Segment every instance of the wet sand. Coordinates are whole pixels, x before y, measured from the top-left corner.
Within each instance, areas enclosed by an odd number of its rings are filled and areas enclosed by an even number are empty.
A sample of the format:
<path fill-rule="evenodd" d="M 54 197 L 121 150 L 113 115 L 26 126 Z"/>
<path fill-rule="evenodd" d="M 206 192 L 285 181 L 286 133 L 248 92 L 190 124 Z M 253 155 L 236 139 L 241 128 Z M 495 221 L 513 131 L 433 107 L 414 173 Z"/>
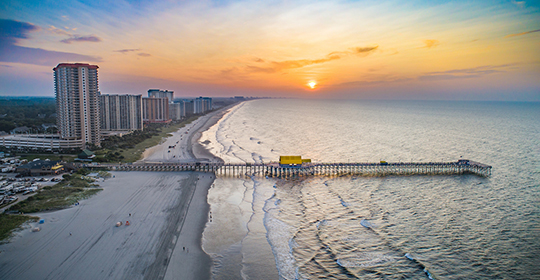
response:
<path fill-rule="evenodd" d="M 115 176 L 99 184 L 104 190 L 88 200 L 81 201 L 80 205 L 58 211 L 34 214 L 46 220 L 44 224 L 32 223 L 31 227 L 41 227 L 41 232 L 31 232 L 30 228 L 23 229 L 8 243 L 0 246 L 0 278 L 5 279 L 204 279 L 210 279 L 211 259 L 201 248 L 202 233 L 208 218 L 207 192 L 214 179 L 213 174 L 194 172 L 110 172 Z M 143 161 L 159 161 L 168 156 L 168 146 L 177 141 L 186 140 L 185 145 L 177 145 L 177 156 L 174 161 L 191 160 L 195 156 L 200 161 L 219 161 L 197 143 L 200 133 L 217 122 L 225 112 L 218 111 L 200 118 L 190 126 L 188 134 L 184 131 L 176 133 L 161 144 L 148 150 Z M 118 221 L 130 221 L 130 225 L 114 226 Z"/>

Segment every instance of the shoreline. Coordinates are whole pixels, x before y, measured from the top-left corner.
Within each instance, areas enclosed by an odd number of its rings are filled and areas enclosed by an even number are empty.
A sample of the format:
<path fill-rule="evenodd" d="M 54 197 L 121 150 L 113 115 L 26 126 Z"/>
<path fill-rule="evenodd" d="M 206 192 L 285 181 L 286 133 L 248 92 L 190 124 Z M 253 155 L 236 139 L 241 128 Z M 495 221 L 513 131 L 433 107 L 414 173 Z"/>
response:
<path fill-rule="evenodd" d="M 232 108 L 241 103 L 236 103 L 218 109 L 205 115 L 201 116 L 192 122 L 172 133 L 172 136 L 165 138 L 157 145 L 146 149 L 142 154 L 142 158 L 137 163 L 166 162 L 173 163 L 198 161 L 215 162 L 223 162 L 220 158 L 216 157 L 207 150 L 198 142 L 203 132 L 207 130 L 214 125 Z"/>
<path fill-rule="evenodd" d="M 215 174 L 192 172 L 111 172 L 115 176 L 100 183 L 103 191 L 73 207 L 51 212 L 41 212 L 33 214 L 45 220 L 45 224 L 30 223 L 18 232 L 5 244 L 0 245 L 0 273 L 3 279 L 120 279 L 210 279 L 213 262 L 211 258 L 202 248 L 202 240 L 210 209 L 207 199 L 208 192 L 215 178 Z M 202 133 L 218 122 L 236 103 L 219 109 L 197 119 L 196 123 L 174 133 L 152 149 L 152 153 L 142 160 L 163 160 L 170 162 L 167 142 L 185 141 L 183 146 L 173 150 L 180 156 L 175 161 L 194 160 L 217 162 L 221 160 L 210 153 L 199 142 Z M 130 226 L 114 227 L 117 222 L 130 220 Z M 40 227 L 41 231 L 31 232 L 34 227 Z"/>
<path fill-rule="evenodd" d="M 176 246 L 172 251 L 169 258 L 169 264 L 163 279 L 171 280 L 176 279 L 211 279 L 213 260 L 202 248 L 202 243 L 203 233 L 207 223 L 210 207 L 207 199 L 209 190 L 215 180 L 215 174 L 211 175 L 204 173 L 200 173 L 199 178 L 202 185 L 197 187 L 194 193 L 194 199 L 190 200 L 187 213 L 184 220 L 187 224 L 193 226 L 187 232 L 183 232 L 184 222 L 179 228 L 179 235 L 176 241 Z M 211 162 L 223 162 L 221 158 L 215 156 L 208 151 L 199 141 L 203 132 L 219 122 L 228 111 L 238 104 L 233 104 L 211 113 L 203 120 L 203 124 L 196 130 L 189 134 L 187 149 L 189 154 L 196 159 Z M 188 247 L 182 246 L 189 243 Z"/>

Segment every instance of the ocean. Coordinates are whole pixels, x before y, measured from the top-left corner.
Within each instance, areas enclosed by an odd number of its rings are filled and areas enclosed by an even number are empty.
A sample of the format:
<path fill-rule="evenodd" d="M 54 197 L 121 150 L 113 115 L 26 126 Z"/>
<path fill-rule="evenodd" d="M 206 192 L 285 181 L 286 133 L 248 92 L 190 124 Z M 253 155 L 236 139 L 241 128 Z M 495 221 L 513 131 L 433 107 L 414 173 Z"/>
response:
<path fill-rule="evenodd" d="M 201 140 L 211 152 L 226 162 L 265 162 L 278 161 L 280 155 L 300 155 L 315 162 L 415 162 L 472 160 L 493 166 L 491 177 L 479 177 L 474 175 L 430 176 L 317 176 L 285 179 L 256 177 L 218 177 L 209 191 L 210 216 L 203 235 L 203 248 L 213 259 L 213 279 L 512 279 L 540 279 L 540 107 L 538 103 L 486 102 L 313 100 L 267 99 L 245 102 L 236 106 L 215 125 L 203 134 Z"/>

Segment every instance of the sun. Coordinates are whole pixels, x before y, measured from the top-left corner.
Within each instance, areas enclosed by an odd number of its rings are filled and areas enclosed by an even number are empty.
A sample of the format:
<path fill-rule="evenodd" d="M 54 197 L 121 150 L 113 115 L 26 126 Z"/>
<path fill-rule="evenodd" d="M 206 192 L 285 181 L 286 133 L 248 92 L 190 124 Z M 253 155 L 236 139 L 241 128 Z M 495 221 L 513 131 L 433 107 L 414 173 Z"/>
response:
<path fill-rule="evenodd" d="M 316 87 L 317 83 L 318 82 L 312 81 L 311 80 L 308 84 L 308 86 L 312 89 L 314 89 Z"/>

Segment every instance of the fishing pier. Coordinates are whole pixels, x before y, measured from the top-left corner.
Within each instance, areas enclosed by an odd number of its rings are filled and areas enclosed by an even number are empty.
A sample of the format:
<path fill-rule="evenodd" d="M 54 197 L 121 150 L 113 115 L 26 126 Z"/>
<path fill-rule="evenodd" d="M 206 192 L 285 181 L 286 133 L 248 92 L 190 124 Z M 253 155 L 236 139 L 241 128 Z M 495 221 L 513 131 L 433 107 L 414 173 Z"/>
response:
<path fill-rule="evenodd" d="M 417 163 L 413 162 L 403 163 L 391 163 L 382 161 L 378 163 L 316 163 L 306 162 L 299 164 L 267 163 L 206 163 L 202 162 L 184 163 L 155 163 L 133 164 L 87 164 L 82 167 L 93 169 L 104 169 L 112 171 L 152 171 L 156 172 L 165 171 L 179 172 L 184 171 L 211 172 L 221 176 L 230 176 L 234 177 L 243 176 L 263 176 L 283 178 L 297 176 L 311 176 L 315 175 L 324 176 L 356 175 L 365 176 L 412 175 L 454 175 L 471 174 L 485 177 L 490 176 L 492 167 L 481 163 L 467 160 L 461 160 L 454 162 L 435 162 Z"/>

